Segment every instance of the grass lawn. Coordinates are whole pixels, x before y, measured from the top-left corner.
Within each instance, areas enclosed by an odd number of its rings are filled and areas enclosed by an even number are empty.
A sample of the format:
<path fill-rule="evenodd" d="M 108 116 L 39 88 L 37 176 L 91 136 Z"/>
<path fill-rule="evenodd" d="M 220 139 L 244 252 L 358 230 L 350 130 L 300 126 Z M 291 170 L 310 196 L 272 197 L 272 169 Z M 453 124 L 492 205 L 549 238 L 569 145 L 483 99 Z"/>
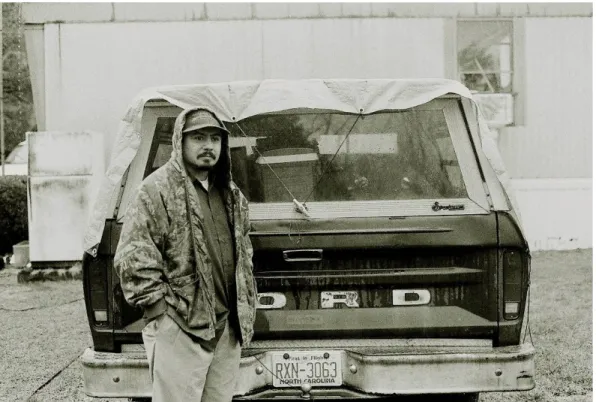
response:
<path fill-rule="evenodd" d="M 526 392 L 482 394 L 481 402 L 514 401 L 592 401 L 592 395 L 592 266 L 592 249 L 586 250 L 534 252 L 532 262 L 530 320 L 532 338 L 536 351 L 535 361 L 536 369 L 536 389 Z"/>
<path fill-rule="evenodd" d="M 122 402 L 126 399 L 97 399 L 86 396 L 83 391 L 81 365 L 76 359 L 85 348 L 92 345 L 84 304 L 81 281 L 16 284 L 16 275 L 3 270 L 0 274 L 0 321 L 3 325 L 0 347 L 0 401 L 32 401 Z M 592 402 L 592 250 L 582 250 L 533 253 L 532 267 L 531 306 L 530 304 L 532 337 L 536 350 L 536 389 L 527 392 L 487 393 L 481 395 L 481 402 L 510 402 L 529 401 L 552 402 Z"/>

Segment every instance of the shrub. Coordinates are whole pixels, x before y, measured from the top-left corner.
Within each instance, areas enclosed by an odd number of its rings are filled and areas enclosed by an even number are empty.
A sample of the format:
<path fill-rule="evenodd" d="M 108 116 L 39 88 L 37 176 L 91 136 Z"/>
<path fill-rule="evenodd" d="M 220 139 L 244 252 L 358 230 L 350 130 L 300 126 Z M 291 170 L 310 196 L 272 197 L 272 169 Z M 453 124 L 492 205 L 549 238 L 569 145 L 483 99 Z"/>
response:
<path fill-rule="evenodd" d="M 0 176 L 0 255 L 12 252 L 12 246 L 28 238 L 27 185 L 27 176 Z"/>

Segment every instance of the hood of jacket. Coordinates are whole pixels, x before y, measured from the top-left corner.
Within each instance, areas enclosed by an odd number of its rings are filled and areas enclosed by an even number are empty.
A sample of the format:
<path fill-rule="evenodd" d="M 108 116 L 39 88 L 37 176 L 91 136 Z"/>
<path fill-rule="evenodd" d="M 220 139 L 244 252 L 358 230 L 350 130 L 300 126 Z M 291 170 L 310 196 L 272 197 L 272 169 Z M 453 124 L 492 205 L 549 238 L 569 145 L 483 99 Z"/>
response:
<path fill-rule="evenodd" d="M 189 177 L 183 157 L 182 145 L 184 133 L 182 131 L 186 122 L 187 118 L 189 114 L 199 110 L 204 110 L 210 112 L 223 127 L 225 127 L 224 123 L 212 111 L 207 108 L 201 107 L 186 109 L 180 113 L 175 122 L 173 131 L 172 140 L 173 150 L 171 156 L 171 160 L 174 165 L 181 173 L 185 177 Z M 210 178 L 216 186 L 222 189 L 229 188 L 232 179 L 231 168 L 231 154 L 229 144 L 229 133 L 223 132 L 222 138 L 221 151 L 219 159 L 212 170 L 209 175 Z"/>

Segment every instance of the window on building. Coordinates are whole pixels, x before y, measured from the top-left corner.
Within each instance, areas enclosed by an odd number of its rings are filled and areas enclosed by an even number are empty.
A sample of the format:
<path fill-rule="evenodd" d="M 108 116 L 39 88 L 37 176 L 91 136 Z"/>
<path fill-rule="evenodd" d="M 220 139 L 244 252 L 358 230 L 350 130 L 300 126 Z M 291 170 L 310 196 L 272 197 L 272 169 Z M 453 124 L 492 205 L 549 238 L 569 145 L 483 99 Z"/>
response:
<path fill-rule="evenodd" d="M 498 20 L 457 20 L 456 30 L 457 78 L 467 87 L 471 90 L 483 114 L 490 126 L 499 127 L 523 124 L 524 104 L 523 98 L 520 94 L 524 79 L 522 70 L 524 53 L 523 46 L 523 26 L 511 19 L 500 19 Z"/>
<path fill-rule="evenodd" d="M 458 72 L 459 78 L 470 90 L 482 93 L 513 93 L 513 77 L 515 73 L 513 69 L 513 21 L 499 21 L 458 21 L 457 32 Z"/>

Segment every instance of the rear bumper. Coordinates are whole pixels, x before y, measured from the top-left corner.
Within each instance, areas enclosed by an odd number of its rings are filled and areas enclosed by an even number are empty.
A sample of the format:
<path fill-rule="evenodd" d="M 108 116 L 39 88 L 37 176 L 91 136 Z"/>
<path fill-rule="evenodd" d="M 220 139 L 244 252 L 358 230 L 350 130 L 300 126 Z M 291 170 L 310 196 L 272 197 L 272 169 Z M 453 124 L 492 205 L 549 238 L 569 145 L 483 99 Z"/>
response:
<path fill-rule="evenodd" d="M 362 345 L 358 339 L 343 345 L 325 346 L 318 340 L 316 349 L 341 350 L 342 386 L 331 388 L 313 388 L 310 394 L 313 398 L 339 397 L 368 398 L 374 395 L 452 393 L 528 390 L 534 388 L 534 348 L 529 344 L 495 348 L 480 341 L 460 342 L 452 340 L 408 340 L 394 341 L 390 340 L 381 346 Z M 81 358 L 83 368 L 84 390 L 89 396 L 104 397 L 116 397 L 151 396 L 151 388 L 147 361 L 143 350 L 121 353 L 102 353 L 87 349 Z M 243 352 L 236 390 L 236 400 L 273 398 L 279 396 L 301 399 L 302 393 L 299 388 L 272 388 L 272 374 L 261 365 L 271 365 L 271 351 L 309 350 L 315 347 L 307 342 L 282 343 L 278 340 L 252 344 L 250 349 Z M 375 339 L 374 344 L 384 341 Z"/>

